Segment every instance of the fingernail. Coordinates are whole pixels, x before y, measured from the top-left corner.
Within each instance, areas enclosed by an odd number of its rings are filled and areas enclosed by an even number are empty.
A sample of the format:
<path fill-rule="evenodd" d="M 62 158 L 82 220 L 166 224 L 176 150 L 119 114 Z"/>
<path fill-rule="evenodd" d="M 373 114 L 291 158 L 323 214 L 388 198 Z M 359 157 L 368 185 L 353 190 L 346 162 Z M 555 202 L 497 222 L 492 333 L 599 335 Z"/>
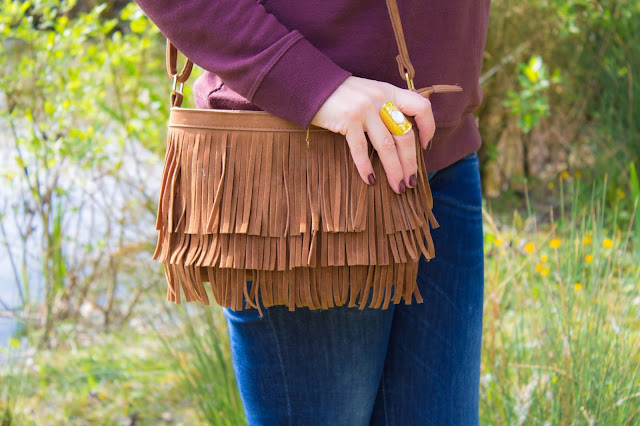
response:
<path fill-rule="evenodd" d="M 401 180 L 399 184 L 399 191 L 400 193 L 404 193 L 406 189 L 405 183 L 404 180 Z"/>
<path fill-rule="evenodd" d="M 415 187 L 417 184 L 417 179 L 416 174 L 412 174 L 409 179 L 409 186 L 411 187 Z"/>
<path fill-rule="evenodd" d="M 376 180 L 375 181 L 375 177 L 373 173 L 370 173 L 368 176 L 368 178 L 369 184 L 374 185 Z"/>

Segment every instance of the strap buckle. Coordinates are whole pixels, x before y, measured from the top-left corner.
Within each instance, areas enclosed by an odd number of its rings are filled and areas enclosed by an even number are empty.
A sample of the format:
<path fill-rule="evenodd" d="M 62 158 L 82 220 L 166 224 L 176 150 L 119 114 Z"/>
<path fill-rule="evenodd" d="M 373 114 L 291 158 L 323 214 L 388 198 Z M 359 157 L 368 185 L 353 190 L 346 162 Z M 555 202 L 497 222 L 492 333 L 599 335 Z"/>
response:
<path fill-rule="evenodd" d="M 178 74 L 174 74 L 173 79 L 172 90 L 172 94 L 178 93 L 181 94 L 183 93 L 183 89 L 184 83 L 182 82 L 179 83 L 179 89 L 178 86 Z"/>
<path fill-rule="evenodd" d="M 415 91 L 415 87 L 414 84 L 413 79 L 409 77 L 409 74 L 406 70 L 405 72 L 405 79 L 407 83 L 408 89 L 412 91 Z"/>
<path fill-rule="evenodd" d="M 180 107 L 184 98 L 183 94 L 183 90 L 184 82 L 178 82 L 178 74 L 173 74 L 173 80 L 172 89 L 170 95 L 170 107 Z"/>

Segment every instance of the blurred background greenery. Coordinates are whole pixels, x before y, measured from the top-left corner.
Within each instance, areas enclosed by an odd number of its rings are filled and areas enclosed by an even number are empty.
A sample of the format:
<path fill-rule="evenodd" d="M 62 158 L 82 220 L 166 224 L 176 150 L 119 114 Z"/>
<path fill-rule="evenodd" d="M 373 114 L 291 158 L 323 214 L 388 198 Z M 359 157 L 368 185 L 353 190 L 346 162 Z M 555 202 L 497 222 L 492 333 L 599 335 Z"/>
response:
<path fill-rule="evenodd" d="M 127 1 L 0 0 L 0 251 L 0 424 L 243 424 L 242 409 L 231 368 L 225 325 L 219 309 L 193 304 L 177 306 L 166 304 L 163 270 L 150 258 L 155 244 L 154 224 L 168 110 L 169 83 L 164 66 L 165 39 L 134 3 Z M 634 220 L 640 192 L 637 169 L 640 159 L 640 0 L 494 0 L 481 81 L 485 100 L 475 114 L 484 140 L 480 153 L 484 198 L 486 278 L 481 390 L 482 424 L 640 424 L 640 221 Z M 193 107 L 188 84 L 185 106 Z"/>

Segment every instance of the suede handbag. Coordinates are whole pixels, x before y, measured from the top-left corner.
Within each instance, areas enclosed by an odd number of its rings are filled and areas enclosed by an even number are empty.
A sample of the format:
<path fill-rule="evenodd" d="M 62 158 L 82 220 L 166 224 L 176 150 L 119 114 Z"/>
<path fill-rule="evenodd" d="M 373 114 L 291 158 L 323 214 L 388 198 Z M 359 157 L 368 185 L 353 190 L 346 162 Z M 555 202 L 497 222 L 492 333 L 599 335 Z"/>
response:
<path fill-rule="evenodd" d="M 236 311 L 252 307 L 262 312 L 261 306 L 285 305 L 291 310 L 300 307 L 323 309 L 344 305 L 387 309 L 390 303 L 423 302 L 416 282 L 420 255 L 429 260 L 435 255 L 430 229 L 439 226 L 432 212 L 433 202 L 424 161 L 418 161 L 417 186 L 397 195 L 389 186 L 379 157 L 369 142 L 369 154 L 378 182 L 370 186 L 363 182 L 353 162 L 345 136 L 313 125 L 306 129 L 265 111 L 180 108 L 183 100 L 182 88 L 192 71 L 193 63 L 187 58 L 181 72 L 177 72 L 177 48 L 167 39 L 167 71 L 173 80 L 165 156 L 157 214 L 156 230 L 160 232 L 153 257 L 163 264 L 168 286 L 166 300 L 181 304 L 180 287 L 187 302 L 200 301 L 208 305 L 209 299 L 204 283 L 209 281 L 213 296 L 218 304 Z M 462 91 L 458 85 L 436 85 L 416 90 L 413 85 L 414 71 L 410 61 L 395 0 L 386 1 L 399 51 L 397 58 L 400 73 L 410 89 L 428 98 L 433 93 Z M 414 124 L 416 156 L 423 158 L 417 130 L 413 117 L 406 117 Z"/>

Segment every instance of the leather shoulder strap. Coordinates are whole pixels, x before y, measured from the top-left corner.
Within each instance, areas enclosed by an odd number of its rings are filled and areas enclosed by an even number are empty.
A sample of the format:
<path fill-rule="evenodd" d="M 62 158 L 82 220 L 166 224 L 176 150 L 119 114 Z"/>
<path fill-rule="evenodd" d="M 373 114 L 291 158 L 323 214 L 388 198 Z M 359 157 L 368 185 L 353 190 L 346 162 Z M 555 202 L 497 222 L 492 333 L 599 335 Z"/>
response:
<path fill-rule="evenodd" d="M 192 61 L 187 58 L 187 59 L 180 73 L 181 74 L 177 74 L 177 53 L 178 51 L 174 44 L 167 39 L 166 58 L 167 73 L 172 79 L 175 77 L 177 83 L 182 83 L 186 82 L 189 77 L 193 67 Z"/>
<path fill-rule="evenodd" d="M 396 58 L 399 66 L 400 77 L 406 80 L 410 90 L 415 90 L 413 86 L 413 79 L 415 75 L 415 71 L 411 63 L 403 31 L 399 12 L 396 0 L 387 0 L 386 2 L 394 33 L 398 47 L 399 54 Z"/>

